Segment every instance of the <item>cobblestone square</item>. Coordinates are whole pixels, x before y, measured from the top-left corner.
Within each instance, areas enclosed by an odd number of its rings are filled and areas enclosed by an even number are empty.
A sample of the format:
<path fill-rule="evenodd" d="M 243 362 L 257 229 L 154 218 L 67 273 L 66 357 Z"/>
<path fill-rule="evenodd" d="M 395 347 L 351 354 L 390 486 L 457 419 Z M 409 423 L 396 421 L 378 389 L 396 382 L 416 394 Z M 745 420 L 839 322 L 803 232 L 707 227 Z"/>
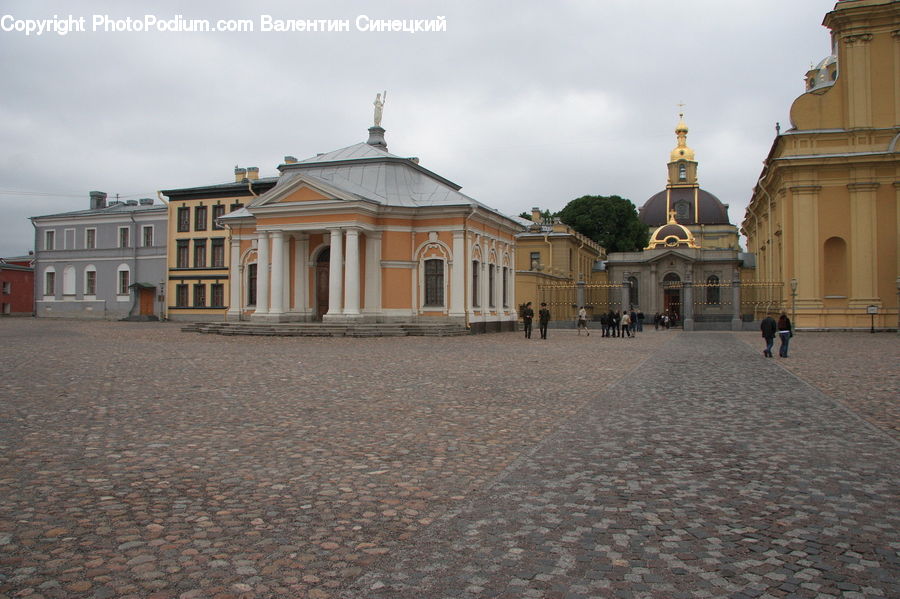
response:
<path fill-rule="evenodd" d="M 898 597 L 898 337 L 890 334 L 798 334 L 788 360 L 764 359 L 759 335 L 648 330 L 633 339 L 607 339 L 551 329 L 548 341 L 507 334 L 444 338 L 244 338 L 184 334 L 173 324 L 2 319 L 0 351 L 4 366 L 0 395 L 0 597 L 179 598 L 336 597 Z"/>

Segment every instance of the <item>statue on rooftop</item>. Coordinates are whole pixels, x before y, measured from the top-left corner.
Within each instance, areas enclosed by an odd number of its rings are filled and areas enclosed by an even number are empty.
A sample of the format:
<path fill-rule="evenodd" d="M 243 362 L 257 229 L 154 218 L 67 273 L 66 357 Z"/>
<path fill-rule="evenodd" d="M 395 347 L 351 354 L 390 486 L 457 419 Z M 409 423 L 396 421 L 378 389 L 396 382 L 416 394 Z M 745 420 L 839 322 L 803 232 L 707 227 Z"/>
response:
<path fill-rule="evenodd" d="M 383 107 L 386 100 L 386 89 L 383 94 L 376 94 L 376 98 L 374 102 L 375 109 L 374 110 L 374 126 L 381 127 L 381 123 L 383 111 Z"/>

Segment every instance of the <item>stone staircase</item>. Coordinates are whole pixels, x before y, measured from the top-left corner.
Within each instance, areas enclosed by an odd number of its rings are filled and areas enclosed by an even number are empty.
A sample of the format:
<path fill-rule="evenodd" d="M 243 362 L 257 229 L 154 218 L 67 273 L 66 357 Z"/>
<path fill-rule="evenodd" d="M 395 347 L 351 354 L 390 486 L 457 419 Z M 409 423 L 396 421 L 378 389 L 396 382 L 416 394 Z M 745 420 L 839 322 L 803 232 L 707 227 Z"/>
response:
<path fill-rule="evenodd" d="M 181 327 L 181 332 L 196 332 L 208 334 L 232 335 L 269 336 L 345 337 L 389 337 L 412 336 L 431 336 L 436 337 L 469 335 L 469 331 L 464 325 L 456 323 L 354 323 L 344 324 L 322 323 L 278 323 L 214 322 L 212 323 L 191 323 Z"/>

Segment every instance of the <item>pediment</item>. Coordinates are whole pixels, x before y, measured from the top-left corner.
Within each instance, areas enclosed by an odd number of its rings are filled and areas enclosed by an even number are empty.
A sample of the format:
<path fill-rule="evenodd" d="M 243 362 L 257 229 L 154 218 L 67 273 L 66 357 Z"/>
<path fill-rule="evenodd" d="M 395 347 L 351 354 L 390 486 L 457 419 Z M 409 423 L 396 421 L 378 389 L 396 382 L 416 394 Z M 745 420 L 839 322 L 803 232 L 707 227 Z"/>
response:
<path fill-rule="evenodd" d="M 256 200 L 252 205 L 253 209 L 289 205 L 300 205 L 313 202 L 326 202 L 357 201 L 361 198 L 354 194 L 313 177 L 298 174 L 293 176 L 290 180 L 276 186 Z"/>

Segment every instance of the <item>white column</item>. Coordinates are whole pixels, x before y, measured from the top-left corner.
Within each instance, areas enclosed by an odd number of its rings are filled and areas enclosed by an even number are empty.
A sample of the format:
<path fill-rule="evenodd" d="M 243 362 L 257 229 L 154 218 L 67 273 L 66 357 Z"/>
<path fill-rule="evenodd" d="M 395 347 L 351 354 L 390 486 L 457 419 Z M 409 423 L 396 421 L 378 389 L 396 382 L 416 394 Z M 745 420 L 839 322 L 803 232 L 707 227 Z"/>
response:
<path fill-rule="evenodd" d="M 269 309 L 269 264 L 270 260 L 269 243 L 269 237 L 267 232 L 262 231 L 258 233 L 257 283 L 257 289 L 256 308 L 254 316 L 267 314 Z"/>
<path fill-rule="evenodd" d="M 366 245 L 365 280 L 366 278 L 364 311 L 367 313 L 379 313 L 381 310 L 381 285 L 382 281 L 381 260 L 381 232 L 366 232 Z"/>
<path fill-rule="evenodd" d="M 464 231 L 453 231 L 452 258 L 450 276 L 450 296 L 449 317 L 465 317 L 465 280 L 466 264 Z"/>
<path fill-rule="evenodd" d="M 272 240 L 271 259 L 271 293 L 269 314 L 276 316 L 282 315 L 284 311 L 284 305 L 283 301 L 284 291 L 284 235 L 283 231 L 271 231 Z"/>
<path fill-rule="evenodd" d="M 226 315 L 226 320 L 239 320 L 241 311 L 241 290 L 240 247 L 240 240 L 232 238 L 230 242 L 229 286 L 229 308 Z"/>
<path fill-rule="evenodd" d="M 330 253 L 329 276 L 329 308 L 326 316 L 334 317 L 341 314 L 343 284 L 343 237 L 341 229 L 332 229 L 330 232 Z"/>
<path fill-rule="evenodd" d="M 508 280 L 509 312 L 517 315 L 517 306 L 518 306 L 515 292 L 516 266 L 515 257 L 516 259 L 515 247 L 509 246 L 510 262 Z"/>
<path fill-rule="evenodd" d="M 359 229 L 351 228 L 346 231 L 345 284 L 345 288 L 344 315 L 357 316 L 360 314 L 360 274 L 359 251 Z"/>
<path fill-rule="evenodd" d="M 308 296 L 309 292 L 308 277 L 309 270 L 308 265 L 308 234 L 302 233 L 295 238 L 295 281 L 293 309 L 298 312 L 303 313 L 308 312 Z"/>
<path fill-rule="evenodd" d="M 289 234 L 285 240 L 283 248 L 282 281 L 283 279 L 283 308 L 284 312 L 290 312 L 291 306 L 290 261 L 290 243 L 291 235 Z"/>

